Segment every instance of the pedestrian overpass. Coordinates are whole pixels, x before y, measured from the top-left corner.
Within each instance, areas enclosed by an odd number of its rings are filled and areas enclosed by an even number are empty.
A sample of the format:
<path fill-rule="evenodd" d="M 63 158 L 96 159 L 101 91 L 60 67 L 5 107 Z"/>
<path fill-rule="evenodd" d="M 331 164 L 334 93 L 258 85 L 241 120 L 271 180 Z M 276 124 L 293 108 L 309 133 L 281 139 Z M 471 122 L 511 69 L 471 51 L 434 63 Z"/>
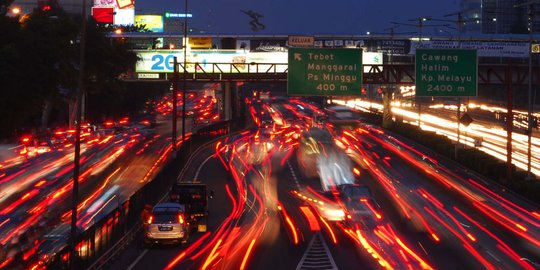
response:
<path fill-rule="evenodd" d="M 288 73 L 287 52 L 239 52 L 235 50 L 218 50 L 190 51 L 186 52 L 186 61 L 184 62 L 184 52 L 180 50 L 142 50 L 137 52 L 142 60 L 137 63 L 135 72 L 122 78 L 126 80 L 172 81 L 175 68 L 174 58 L 178 59 L 176 65 L 177 75 L 179 80 L 185 79 L 190 82 L 216 82 L 239 81 L 274 82 L 286 82 Z M 364 56 L 362 84 L 391 85 L 415 85 L 415 68 L 414 57 L 405 58 L 381 64 L 366 61 Z M 483 85 L 506 85 L 510 83 L 514 86 L 528 85 L 528 63 L 524 61 L 517 61 L 509 58 L 503 63 L 488 63 L 481 61 L 478 66 L 478 84 Z M 536 65 L 533 69 L 533 84 L 539 84 L 539 69 Z M 370 51 L 363 55 L 369 55 Z"/>

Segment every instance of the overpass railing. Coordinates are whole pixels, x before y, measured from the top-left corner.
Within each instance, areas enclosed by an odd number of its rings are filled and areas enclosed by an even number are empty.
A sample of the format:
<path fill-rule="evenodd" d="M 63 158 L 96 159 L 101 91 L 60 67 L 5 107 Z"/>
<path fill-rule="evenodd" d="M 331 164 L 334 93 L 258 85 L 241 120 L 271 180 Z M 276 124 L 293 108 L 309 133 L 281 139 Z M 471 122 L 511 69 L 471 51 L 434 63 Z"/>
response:
<path fill-rule="evenodd" d="M 178 76 L 181 81 L 184 77 L 189 81 L 278 81 L 287 82 L 288 64 L 284 63 L 210 63 L 188 62 L 186 64 L 179 62 L 179 71 Z M 396 64 L 384 64 L 380 65 L 368 64 L 363 64 L 363 84 L 394 84 L 411 85 L 415 84 L 415 63 L 398 63 Z M 494 85 L 492 84 L 507 85 L 506 78 L 512 78 L 511 84 L 517 86 L 527 84 L 529 74 L 528 69 L 528 65 L 518 63 L 512 65 L 511 69 L 508 68 L 508 64 L 489 64 L 487 63 L 478 65 L 478 83 L 484 85 Z M 534 65 L 532 75 L 533 84 L 540 84 L 540 68 Z M 506 76 L 507 71 L 511 73 L 511 76 Z"/>

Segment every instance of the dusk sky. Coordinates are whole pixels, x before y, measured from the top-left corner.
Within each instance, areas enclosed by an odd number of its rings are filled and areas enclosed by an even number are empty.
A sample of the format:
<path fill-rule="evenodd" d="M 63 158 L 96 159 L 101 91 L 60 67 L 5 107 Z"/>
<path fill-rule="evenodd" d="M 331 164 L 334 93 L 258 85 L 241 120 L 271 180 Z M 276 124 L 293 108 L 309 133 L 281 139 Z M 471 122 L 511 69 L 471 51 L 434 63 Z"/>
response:
<path fill-rule="evenodd" d="M 188 13 L 193 13 L 193 18 L 188 19 L 188 24 L 192 27 L 198 28 L 213 34 L 273 34 L 277 35 L 326 34 L 365 34 L 367 30 L 376 33 L 383 33 L 384 29 L 392 26 L 391 21 L 416 24 L 407 20 L 425 16 L 431 16 L 438 19 L 455 19 L 455 17 L 443 18 L 445 14 L 453 13 L 459 11 L 459 0 L 296 0 L 188 0 Z M 184 0 L 171 1 L 167 0 L 136 0 L 136 14 L 161 14 L 168 12 L 184 13 Z M 267 28 L 257 32 L 253 31 L 249 23 L 252 19 L 241 11 L 251 10 L 264 16 L 259 20 Z M 417 27 L 403 26 L 396 28 L 395 33 L 416 31 Z M 434 31 L 433 27 L 423 29 L 424 34 Z M 441 24 L 441 22 L 433 22 L 430 24 Z"/>

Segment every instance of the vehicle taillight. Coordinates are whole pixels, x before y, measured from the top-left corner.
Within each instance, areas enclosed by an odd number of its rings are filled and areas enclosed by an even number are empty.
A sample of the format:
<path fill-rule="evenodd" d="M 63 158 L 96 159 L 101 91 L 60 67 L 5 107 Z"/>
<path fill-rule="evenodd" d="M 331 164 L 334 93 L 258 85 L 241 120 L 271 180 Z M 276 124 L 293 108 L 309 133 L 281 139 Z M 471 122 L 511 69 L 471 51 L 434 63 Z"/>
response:
<path fill-rule="evenodd" d="M 148 219 L 148 223 L 147 221 L 148 224 L 152 224 L 153 220 L 153 216 L 150 216 Z"/>
<path fill-rule="evenodd" d="M 179 223 L 182 224 L 184 223 L 184 218 L 182 214 L 180 214 L 179 216 L 178 214 Z"/>

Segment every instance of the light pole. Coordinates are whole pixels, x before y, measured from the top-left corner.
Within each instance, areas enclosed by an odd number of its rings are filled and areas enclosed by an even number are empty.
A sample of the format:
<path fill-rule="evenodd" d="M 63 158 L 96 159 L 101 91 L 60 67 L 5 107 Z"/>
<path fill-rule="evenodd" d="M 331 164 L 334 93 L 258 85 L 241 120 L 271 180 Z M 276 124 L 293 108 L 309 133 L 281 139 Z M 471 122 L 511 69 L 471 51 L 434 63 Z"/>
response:
<path fill-rule="evenodd" d="M 78 84 L 78 88 L 76 100 L 76 104 L 75 147 L 74 158 L 73 181 L 71 217 L 70 251 L 70 267 L 74 269 L 76 249 L 77 231 L 77 216 L 78 194 L 78 190 L 80 171 L 80 156 L 82 109 L 82 100 L 85 90 L 84 77 L 85 79 L 85 51 L 87 18 L 86 17 L 86 0 L 82 0 L 82 8 L 81 15 L 82 19 L 81 26 L 80 49 L 80 56 Z"/>
<path fill-rule="evenodd" d="M 417 24 L 406 23 L 390 22 L 393 24 L 397 25 L 401 25 L 417 27 L 419 30 L 419 46 L 421 49 L 422 45 L 422 31 L 423 27 L 433 27 L 444 26 L 448 26 L 448 24 L 436 25 L 424 25 L 424 22 L 431 20 L 431 17 L 419 17 L 417 18 L 411 19 L 408 21 L 415 21 L 419 23 Z M 418 106 L 418 127 L 421 128 L 421 108 L 420 97 L 419 97 L 415 95 L 415 101 Z"/>
<path fill-rule="evenodd" d="M 186 16 L 184 18 L 184 31 L 183 50 L 184 56 L 183 63 L 184 69 L 183 78 L 182 101 L 183 99 L 182 108 L 182 142 L 184 142 L 185 138 L 185 132 L 186 110 L 186 93 L 187 65 L 186 67 L 187 61 L 187 28 L 188 30 L 187 24 L 188 4 L 188 0 L 185 0 L 185 12 Z"/>
<path fill-rule="evenodd" d="M 532 93 L 532 42 L 532 38 L 534 19 L 534 15 L 533 3 L 539 3 L 540 1 L 536 0 L 532 0 L 525 3 L 514 5 L 514 8 L 521 7 L 526 5 L 528 9 L 529 37 L 529 46 L 528 81 L 528 112 L 527 116 L 528 122 L 527 134 L 528 138 L 527 155 L 527 177 L 532 179 L 531 168 L 531 154 L 532 132 L 532 127 L 533 123 L 532 114 L 533 110 Z"/>
<path fill-rule="evenodd" d="M 457 97 L 457 121 L 457 142 L 455 146 L 455 158 L 457 161 L 458 157 L 458 153 L 461 141 L 460 135 L 460 131 L 461 121 L 460 123 L 461 115 L 461 97 Z M 462 12 L 455 12 L 457 13 L 453 13 L 444 15 L 444 17 L 457 16 L 457 21 L 455 21 L 457 25 L 458 37 L 458 49 L 461 49 L 461 35 L 463 20 L 463 16 Z M 451 22 L 450 20 L 437 20 L 440 21 L 446 21 Z"/>

